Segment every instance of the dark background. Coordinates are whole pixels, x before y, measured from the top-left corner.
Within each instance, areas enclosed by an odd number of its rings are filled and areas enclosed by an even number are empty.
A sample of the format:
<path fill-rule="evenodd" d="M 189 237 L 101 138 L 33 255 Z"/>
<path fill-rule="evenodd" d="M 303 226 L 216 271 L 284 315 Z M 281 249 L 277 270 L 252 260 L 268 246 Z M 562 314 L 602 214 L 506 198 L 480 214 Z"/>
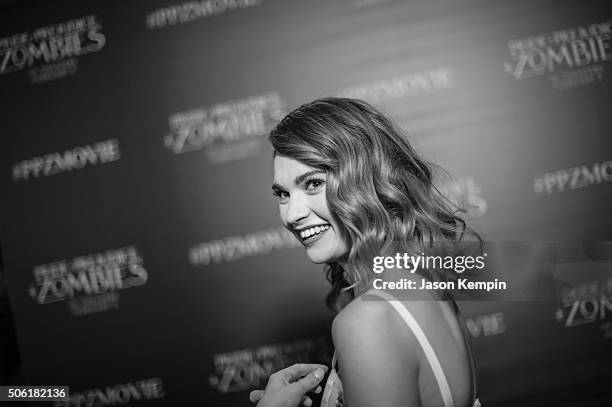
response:
<path fill-rule="evenodd" d="M 403 127 L 417 150 L 452 174 L 439 182 L 447 196 L 466 207 L 474 227 L 489 241 L 552 241 L 611 240 L 612 156 L 610 101 L 612 78 L 612 34 L 603 30 L 582 32 L 575 28 L 601 24 L 609 29 L 612 11 L 608 1 L 413 1 L 355 0 L 170 2 L 156 1 L 8 1 L 1 6 L 0 39 L 94 14 L 97 26 L 84 30 L 104 35 L 104 46 L 87 53 L 38 57 L 11 72 L 6 68 L 20 46 L 1 42 L 0 93 L 2 97 L 0 155 L 2 273 L 0 277 L 1 361 L 3 384 L 69 384 L 74 397 L 70 405 L 178 405 L 245 406 L 249 389 L 263 385 L 269 373 L 296 360 L 330 362 L 329 326 L 333 315 L 322 305 L 327 286 L 320 266 L 310 264 L 297 244 L 281 234 L 276 205 L 271 195 L 271 152 L 264 137 L 271 126 L 291 109 L 321 96 L 340 95 L 362 98 L 385 110 Z M 612 276 L 605 266 L 570 295 L 559 290 L 557 302 L 463 303 L 480 368 L 480 395 L 485 406 L 609 406 L 609 359 L 612 348 Z M 41 303 L 36 295 L 47 282 L 67 288 L 69 274 L 92 281 L 87 269 L 73 269 L 45 280 L 35 280 L 35 267 L 130 246 L 138 258 L 130 263 L 104 263 L 125 273 L 135 264 L 146 270 L 147 282 L 138 286 L 77 291 L 52 303 Z M 22 161 L 70 151 L 114 139 L 120 151 L 119 159 L 25 179 L 14 176 Z M 178 130 L 171 126 L 171 116 L 195 110 L 207 113 Z M 144 396 L 142 380 L 155 383 L 159 391 Z M 577 36 L 556 41 L 553 33 L 573 29 Z M 207 261 L 194 257 L 194 250 L 215 254 Z M 178 145 L 181 134 L 189 134 L 185 145 Z M 41 39 L 23 44 L 40 48 Z"/>

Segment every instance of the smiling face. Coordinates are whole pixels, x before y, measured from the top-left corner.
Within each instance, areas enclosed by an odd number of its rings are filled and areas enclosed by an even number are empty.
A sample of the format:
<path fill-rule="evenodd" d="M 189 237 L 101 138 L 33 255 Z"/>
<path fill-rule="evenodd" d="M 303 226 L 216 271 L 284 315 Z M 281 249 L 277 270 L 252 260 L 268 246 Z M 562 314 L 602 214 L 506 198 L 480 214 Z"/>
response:
<path fill-rule="evenodd" d="M 292 232 L 305 247 L 307 255 L 312 262 L 319 263 L 328 263 L 337 259 L 348 251 L 348 245 L 342 235 L 340 227 L 333 217 L 328 208 L 326 196 L 326 183 L 327 177 L 325 171 L 306 165 L 294 159 L 276 154 L 274 161 L 274 184 L 272 188 L 279 201 L 280 216 L 283 224 Z"/>

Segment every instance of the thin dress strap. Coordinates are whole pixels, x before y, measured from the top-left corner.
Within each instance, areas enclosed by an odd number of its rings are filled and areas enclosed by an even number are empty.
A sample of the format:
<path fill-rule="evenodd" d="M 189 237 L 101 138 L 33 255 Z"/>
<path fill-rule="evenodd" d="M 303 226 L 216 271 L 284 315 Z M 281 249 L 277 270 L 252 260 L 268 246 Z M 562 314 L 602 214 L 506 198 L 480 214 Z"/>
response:
<path fill-rule="evenodd" d="M 392 305 L 414 334 L 423 350 L 428 361 L 432 369 L 438 385 L 443 401 L 445 407 L 454 407 L 451 391 L 447 379 L 441 366 L 440 362 L 424 332 L 417 321 L 402 303 L 389 294 L 378 291 L 370 291 L 369 293 L 376 295 L 388 301 Z"/>

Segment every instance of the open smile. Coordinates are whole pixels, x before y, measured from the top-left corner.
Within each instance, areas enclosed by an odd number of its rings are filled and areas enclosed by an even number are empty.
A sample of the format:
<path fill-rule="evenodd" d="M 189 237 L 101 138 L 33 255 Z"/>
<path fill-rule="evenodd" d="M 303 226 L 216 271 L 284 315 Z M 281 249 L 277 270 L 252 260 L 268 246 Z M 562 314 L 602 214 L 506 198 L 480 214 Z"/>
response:
<path fill-rule="evenodd" d="M 330 224 L 324 224 L 302 229 L 300 230 L 296 230 L 296 232 L 300 238 L 303 244 L 308 245 L 320 239 L 325 232 L 330 228 Z"/>

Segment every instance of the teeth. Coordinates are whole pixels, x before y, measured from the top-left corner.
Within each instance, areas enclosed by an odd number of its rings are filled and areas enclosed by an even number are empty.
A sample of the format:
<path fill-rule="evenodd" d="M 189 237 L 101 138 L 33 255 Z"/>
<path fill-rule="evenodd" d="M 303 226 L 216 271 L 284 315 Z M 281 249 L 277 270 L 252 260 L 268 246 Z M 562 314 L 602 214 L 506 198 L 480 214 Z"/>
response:
<path fill-rule="evenodd" d="M 319 233 L 328 229 L 329 229 L 329 225 L 325 225 L 321 226 L 316 226 L 299 232 L 301 238 L 304 239 Z"/>

